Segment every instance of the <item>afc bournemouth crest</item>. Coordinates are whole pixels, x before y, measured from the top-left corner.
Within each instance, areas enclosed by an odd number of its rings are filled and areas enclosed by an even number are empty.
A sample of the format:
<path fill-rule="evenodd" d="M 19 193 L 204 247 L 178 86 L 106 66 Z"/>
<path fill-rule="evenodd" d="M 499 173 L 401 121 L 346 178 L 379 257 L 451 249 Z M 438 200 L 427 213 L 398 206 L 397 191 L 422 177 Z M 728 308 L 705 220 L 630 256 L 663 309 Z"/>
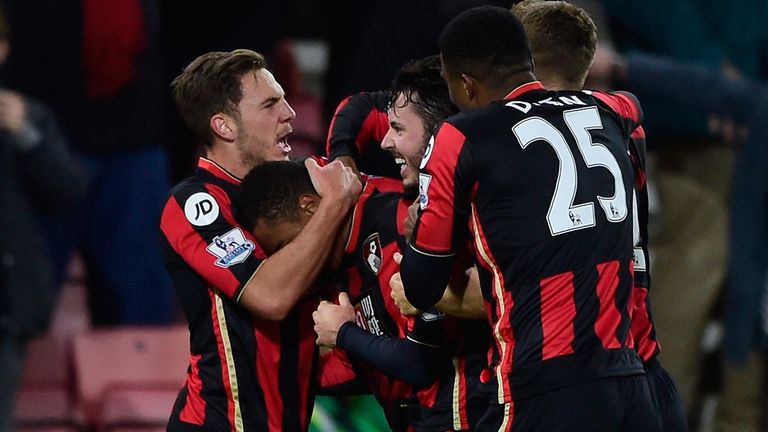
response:
<path fill-rule="evenodd" d="M 207 246 L 206 250 L 217 258 L 214 264 L 219 267 L 227 268 L 232 265 L 240 263 L 246 260 L 255 247 L 254 243 L 246 239 L 242 231 L 238 228 L 235 228 L 222 235 L 214 237 L 213 242 Z"/>
<path fill-rule="evenodd" d="M 374 233 L 367 238 L 364 244 L 363 253 L 363 258 L 367 266 L 374 274 L 378 274 L 381 268 L 382 262 L 382 249 L 380 239 L 378 233 Z"/>

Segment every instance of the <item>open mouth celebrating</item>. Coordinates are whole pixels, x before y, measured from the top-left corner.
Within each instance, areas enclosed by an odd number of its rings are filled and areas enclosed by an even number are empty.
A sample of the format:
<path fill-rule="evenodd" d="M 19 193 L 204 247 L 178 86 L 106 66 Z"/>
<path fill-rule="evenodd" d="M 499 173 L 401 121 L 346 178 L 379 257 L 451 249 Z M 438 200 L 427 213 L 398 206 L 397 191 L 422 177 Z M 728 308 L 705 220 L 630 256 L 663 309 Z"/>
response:
<path fill-rule="evenodd" d="M 406 159 L 400 156 L 395 156 L 394 159 L 395 163 L 399 166 L 400 170 L 400 173 L 401 177 L 405 178 L 407 173 L 408 167 L 407 162 L 406 164 Z"/>
<path fill-rule="evenodd" d="M 289 143 L 288 142 L 288 136 L 294 131 L 290 130 L 288 132 L 281 136 L 278 140 L 276 145 L 286 154 L 290 152 L 291 151 L 291 147 Z"/>
<path fill-rule="evenodd" d="M 278 141 L 277 145 L 283 152 L 288 153 L 291 151 L 291 147 L 287 140 L 287 137 L 286 137 Z"/>

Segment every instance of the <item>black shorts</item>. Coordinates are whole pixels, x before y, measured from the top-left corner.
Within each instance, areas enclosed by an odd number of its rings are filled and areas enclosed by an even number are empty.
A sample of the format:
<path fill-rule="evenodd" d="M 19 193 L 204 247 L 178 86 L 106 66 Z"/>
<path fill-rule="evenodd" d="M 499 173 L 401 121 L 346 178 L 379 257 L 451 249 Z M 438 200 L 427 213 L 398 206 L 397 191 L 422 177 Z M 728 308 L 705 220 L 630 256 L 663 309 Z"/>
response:
<path fill-rule="evenodd" d="M 593 379 L 503 405 L 491 404 L 488 410 L 478 424 L 477 431 L 530 432 L 586 431 L 593 432 L 661 432 L 659 420 L 654 408 L 648 383 L 644 375 Z"/>
<path fill-rule="evenodd" d="M 669 374 L 660 364 L 655 357 L 645 364 L 646 374 L 654 404 L 657 410 L 662 426 L 663 432 L 684 432 L 688 431 L 686 415 L 676 386 L 673 380 Z"/>

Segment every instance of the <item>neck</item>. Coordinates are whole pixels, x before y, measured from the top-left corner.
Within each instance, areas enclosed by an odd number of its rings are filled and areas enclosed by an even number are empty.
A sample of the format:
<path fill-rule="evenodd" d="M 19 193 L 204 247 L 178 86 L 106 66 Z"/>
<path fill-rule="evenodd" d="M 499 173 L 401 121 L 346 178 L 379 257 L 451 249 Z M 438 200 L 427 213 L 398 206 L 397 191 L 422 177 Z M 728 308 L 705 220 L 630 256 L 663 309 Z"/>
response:
<path fill-rule="evenodd" d="M 250 171 L 251 167 L 247 166 L 242 160 L 233 143 L 215 141 L 206 151 L 206 157 L 214 162 L 236 177 L 240 179 L 244 178 L 246 174 Z"/>
<path fill-rule="evenodd" d="M 580 91 L 583 87 L 583 81 L 579 82 L 573 82 L 565 80 L 560 79 L 556 77 L 539 76 L 540 80 L 546 89 L 550 90 L 563 91 Z"/>
<path fill-rule="evenodd" d="M 512 75 L 500 85 L 492 88 L 486 88 L 482 91 L 478 92 L 478 107 L 483 106 L 495 101 L 501 100 L 514 89 L 522 85 L 536 80 L 536 78 L 531 71 L 523 71 Z"/>

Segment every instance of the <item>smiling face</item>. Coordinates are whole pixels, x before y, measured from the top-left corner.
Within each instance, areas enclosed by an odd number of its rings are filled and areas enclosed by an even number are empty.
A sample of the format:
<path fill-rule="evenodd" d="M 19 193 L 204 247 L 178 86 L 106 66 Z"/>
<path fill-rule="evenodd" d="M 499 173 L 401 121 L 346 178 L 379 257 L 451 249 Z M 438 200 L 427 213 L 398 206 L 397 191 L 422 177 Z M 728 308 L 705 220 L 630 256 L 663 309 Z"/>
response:
<path fill-rule="evenodd" d="M 287 160 L 290 147 L 287 141 L 287 137 L 292 131 L 292 122 L 296 116 L 295 112 L 285 99 L 285 94 L 282 88 L 267 69 L 260 69 L 252 73 L 247 73 L 241 77 L 242 97 L 238 105 L 239 115 L 237 122 L 238 134 L 235 143 L 242 163 L 247 167 L 253 167 L 266 161 Z"/>
<path fill-rule="evenodd" d="M 412 103 L 411 104 L 401 92 L 388 110 L 388 116 L 390 127 L 382 142 L 381 147 L 390 152 L 400 167 L 400 172 L 403 182 L 404 188 L 411 191 L 418 189 L 419 166 L 424 153 L 428 139 L 423 119 L 417 114 Z"/>

